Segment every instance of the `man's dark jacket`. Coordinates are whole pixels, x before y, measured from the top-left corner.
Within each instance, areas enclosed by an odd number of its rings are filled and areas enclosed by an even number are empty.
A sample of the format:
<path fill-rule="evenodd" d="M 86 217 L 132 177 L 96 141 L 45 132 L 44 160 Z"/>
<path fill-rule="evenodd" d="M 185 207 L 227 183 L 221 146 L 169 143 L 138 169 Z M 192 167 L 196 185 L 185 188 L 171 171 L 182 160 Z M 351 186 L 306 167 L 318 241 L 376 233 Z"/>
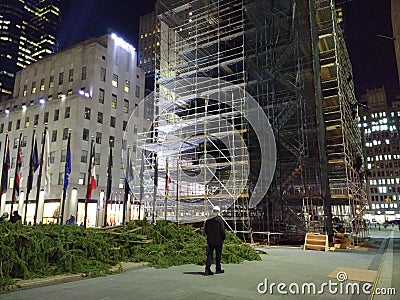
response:
<path fill-rule="evenodd" d="M 222 245 L 225 238 L 225 231 L 224 222 L 221 216 L 215 216 L 215 217 L 208 219 L 205 224 L 205 231 L 207 238 L 207 242 L 209 245 L 216 246 Z"/>

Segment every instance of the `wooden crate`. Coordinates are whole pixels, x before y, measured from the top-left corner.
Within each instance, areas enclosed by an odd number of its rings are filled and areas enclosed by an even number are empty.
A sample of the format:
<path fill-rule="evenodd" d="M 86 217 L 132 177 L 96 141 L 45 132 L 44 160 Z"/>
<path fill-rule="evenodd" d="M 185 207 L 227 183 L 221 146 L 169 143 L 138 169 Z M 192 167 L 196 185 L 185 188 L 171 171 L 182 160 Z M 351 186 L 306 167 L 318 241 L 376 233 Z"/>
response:
<path fill-rule="evenodd" d="M 303 249 L 306 250 L 313 250 L 328 251 L 329 249 L 328 236 L 326 235 L 321 234 L 317 233 L 307 233 L 305 239 L 305 241 Z"/>

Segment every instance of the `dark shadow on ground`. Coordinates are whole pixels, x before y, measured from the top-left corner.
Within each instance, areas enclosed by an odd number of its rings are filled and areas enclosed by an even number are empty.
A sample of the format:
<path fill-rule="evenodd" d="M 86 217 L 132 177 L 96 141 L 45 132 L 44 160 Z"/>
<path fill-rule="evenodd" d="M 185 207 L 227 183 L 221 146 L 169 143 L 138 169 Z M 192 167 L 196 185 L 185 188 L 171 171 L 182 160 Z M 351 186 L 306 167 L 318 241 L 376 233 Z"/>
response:
<path fill-rule="evenodd" d="M 200 275 L 204 276 L 204 272 L 183 272 L 183 274 L 190 275 Z"/>

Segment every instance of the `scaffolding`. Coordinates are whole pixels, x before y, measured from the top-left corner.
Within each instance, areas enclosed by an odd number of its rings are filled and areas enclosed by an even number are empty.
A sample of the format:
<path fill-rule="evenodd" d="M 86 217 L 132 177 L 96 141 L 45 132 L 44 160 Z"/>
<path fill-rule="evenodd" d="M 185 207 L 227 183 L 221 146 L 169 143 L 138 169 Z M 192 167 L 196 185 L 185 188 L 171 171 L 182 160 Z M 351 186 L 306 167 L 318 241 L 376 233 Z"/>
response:
<path fill-rule="evenodd" d="M 343 34 L 338 24 L 333 2 L 322 0 L 316 2 L 318 36 L 319 40 L 318 47 L 319 52 L 321 85 L 323 100 L 323 110 L 326 129 L 325 134 L 327 146 L 326 150 L 328 159 L 328 173 L 330 192 L 332 199 L 332 211 L 337 221 L 342 222 L 351 228 L 356 241 L 364 235 L 366 228 L 362 219 L 362 214 L 366 206 L 366 192 L 364 179 L 363 158 L 361 133 L 358 127 L 359 122 L 357 101 L 355 97 L 351 65 L 347 51 Z"/>
<path fill-rule="evenodd" d="M 338 25 L 333 1 L 326 0 L 314 1 L 196 0 L 161 0 L 156 3 L 156 13 L 160 23 L 160 55 L 156 69 L 154 98 L 150 102 L 155 115 L 151 127 L 137 134 L 136 168 L 140 174 L 133 193 L 149 208 L 154 219 L 163 218 L 178 222 L 202 222 L 209 215 L 213 205 L 220 205 L 227 222 L 235 231 L 279 233 L 304 236 L 305 231 L 326 231 L 328 214 L 326 203 L 332 209 L 333 219 L 352 225 L 362 214 L 365 198 L 362 176 L 362 151 L 357 108 L 352 81 L 351 67 L 342 34 Z M 259 192 L 258 187 L 270 184 L 263 174 L 261 157 L 265 148 L 255 127 L 248 121 L 250 110 L 247 95 L 251 95 L 262 109 L 272 127 L 276 142 L 276 166 L 271 185 L 257 206 L 249 205 L 251 197 Z M 318 129 L 318 91 L 320 95 L 323 130 Z M 324 177 L 329 181 L 327 194 L 322 189 Z M 318 47 L 312 47 L 312 38 L 318 39 Z M 321 137 L 327 145 L 321 150 Z M 326 164 L 321 159 L 321 152 L 326 156 Z M 310 18 L 310 12 L 315 11 L 315 18 Z"/>

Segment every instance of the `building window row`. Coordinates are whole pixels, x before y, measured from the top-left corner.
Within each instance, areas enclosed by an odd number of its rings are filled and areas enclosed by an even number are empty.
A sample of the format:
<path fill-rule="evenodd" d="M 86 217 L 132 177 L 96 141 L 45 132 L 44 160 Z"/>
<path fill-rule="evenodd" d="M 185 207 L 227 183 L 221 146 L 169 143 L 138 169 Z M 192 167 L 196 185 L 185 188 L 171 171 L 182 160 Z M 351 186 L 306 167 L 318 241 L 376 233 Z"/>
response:
<path fill-rule="evenodd" d="M 87 77 L 87 66 L 83 66 L 81 70 L 81 80 L 85 80 Z M 74 69 L 70 69 L 68 72 L 68 82 L 73 82 L 74 80 Z M 58 75 L 58 85 L 62 85 L 64 82 L 64 72 L 60 72 Z M 53 88 L 54 87 L 55 77 L 54 75 L 50 75 L 49 80 L 48 86 L 49 88 Z M 34 81 L 31 84 L 31 91 L 30 89 L 31 94 L 35 94 L 37 91 L 37 83 L 38 82 Z M 41 92 L 45 90 L 45 78 L 41 78 L 40 80 L 40 84 L 39 88 Z M 28 88 L 28 83 L 25 83 L 23 87 L 23 96 L 27 96 Z"/>
<path fill-rule="evenodd" d="M 5 126 L 6 128 L 5 124 L 7 124 L 7 131 L 12 131 L 12 127 L 13 121 L 9 121 L 8 123 L 1 123 L 0 126 L 0 134 L 4 132 Z M 69 106 L 65 108 L 64 115 L 64 119 L 66 119 L 70 118 L 70 108 Z M 28 115 L 24 120 L 24 125 L 23 123 L 24 128 L 28 128 L 30 125 L 30 118 Z M 33 125 L 36 126 L 39 124 L 40 114 L 35 114 L 34 119 Z M 17 130 L 21 129 L 21 119 L 17 119 L 15 122 L 15 129 Z M 59 119 L 60 110 L 56 109 L 54 112 L 54 121 L 58 121 Z M 43 119 L 43 123 L 48 123 L 49 119 L 49 112 L 45 112 L 44 115 Z"/>

